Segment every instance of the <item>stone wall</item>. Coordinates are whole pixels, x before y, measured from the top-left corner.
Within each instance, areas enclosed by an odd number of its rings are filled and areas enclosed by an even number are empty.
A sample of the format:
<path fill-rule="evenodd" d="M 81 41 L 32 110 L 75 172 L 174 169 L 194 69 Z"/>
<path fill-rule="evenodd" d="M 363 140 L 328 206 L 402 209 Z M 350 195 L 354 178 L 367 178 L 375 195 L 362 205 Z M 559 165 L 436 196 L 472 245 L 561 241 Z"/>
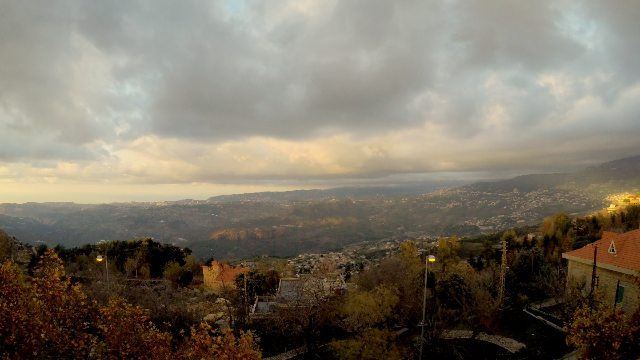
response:
<path fill-rule="evenodd" d="M 613 305 L 615 299 L 617 282 L 620 281 L 620 285 L 624 287 L 624 296 L 622 302 L 617 305 L 627 312 L 631 312 L 637 308 L 638 304 L 638 288 L 636 280 L 633 276 L 603 268 L 598 266 L 596 273 L 598 277 L 598 286 L 597 290 L 603 295 L 606 302 Z M 579 283 L 583 282 L 587 285 L 587 289 L 590 289 L 592 272 L 592 265 L 573 260 L 569 260 L 568 265 L 568 280 Z"/>
<path fill-rule="evenodd" d="M 205 286 L 210 289 L 218 292 L 221 285 L 217 280 L 220 273 L 220 268 L 217 266 L 202 266 L 203 276 L 203 282 Z"/>
<path fill-rule="evenodd" d="M 248 272 L 249 268 L 239 267 L 235 267 L 228 264 L 215 261 L 213 261 L 210 266 L 202 266 L 204 286 L 211 290 L 218 292 L 222 291 L 224 289 L 231 289 L 235 288 L 235 278 L 239 275 Z"/>

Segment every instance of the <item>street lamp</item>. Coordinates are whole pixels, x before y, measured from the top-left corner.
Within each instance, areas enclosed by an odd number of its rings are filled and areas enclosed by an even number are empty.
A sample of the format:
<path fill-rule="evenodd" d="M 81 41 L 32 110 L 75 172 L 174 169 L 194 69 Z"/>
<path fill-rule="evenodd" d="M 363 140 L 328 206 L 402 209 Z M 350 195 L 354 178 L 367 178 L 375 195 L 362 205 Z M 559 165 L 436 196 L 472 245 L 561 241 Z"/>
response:
<path fill-rule="evenodd" d="M 107 286 L 109 286 L 109 281 L 108 262 L 108 258 L 105 251 L 105 255 L 103 256 L 99 254 L 98 256 L 97 254 L 96 260 L 98 263 L 105 262 L 105 270 Z"/>
<path fill-rule="evenodd" d="M 428 255 L 425 259 L 425 273 L 424 282 L 423 299 L 423 303 L 422 320 L 420 324 L 421 328 L 420 349 L 419 355 L 419 359 L 422 360 L 423 354 L 423 348 L 425 339 L 424 338 L 424 334 L 426 323 L 426 307 L 427 291 L 427 287 L 428 271 L 429 263 L 432 263 L 436 261 L 436 257 L 433 255 Z"/>

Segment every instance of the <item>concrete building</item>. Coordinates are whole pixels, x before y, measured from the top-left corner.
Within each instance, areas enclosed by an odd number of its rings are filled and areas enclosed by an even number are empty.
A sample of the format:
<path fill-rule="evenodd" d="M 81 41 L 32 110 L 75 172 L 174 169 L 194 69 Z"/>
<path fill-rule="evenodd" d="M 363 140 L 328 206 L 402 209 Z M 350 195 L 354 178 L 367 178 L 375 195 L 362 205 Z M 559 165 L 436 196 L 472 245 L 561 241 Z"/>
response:
<path fill-rule="evenodd" d="M 315 301 L 335 295 L 344 294 L 346 291 L 346 284 L 341 276 L 322 278 L 318 278 L 307 275 L 293 278 L 284 278 L 280 279 L 278 288 L 275 295 L 271 296 L 258 296 L 250 311 L 250 315 L 252 319 L 257 319 L 271 316 L 277 308 L 290 307 L 298 307 L 313 306 Z"/>
<path fill-rule="evenodd" d="M 593 262 L 595 249 L 597 246 L 596 267 L 596 274 L 597 278 L 596 289 L 604 296 L 604 300 L 612 305 L 618 306 L 628 312 L 635 310 L 638 306 L 639 285 L 638 278 L 640 271 L 640 229 L 624 233 L 604 232 L 601 239 L 593 243 L 572 251 L 563 253 L 562 257 L 568 260 L 568 281 L 580 282 L 585 283 L 588 290 L 591 285 Z"/>

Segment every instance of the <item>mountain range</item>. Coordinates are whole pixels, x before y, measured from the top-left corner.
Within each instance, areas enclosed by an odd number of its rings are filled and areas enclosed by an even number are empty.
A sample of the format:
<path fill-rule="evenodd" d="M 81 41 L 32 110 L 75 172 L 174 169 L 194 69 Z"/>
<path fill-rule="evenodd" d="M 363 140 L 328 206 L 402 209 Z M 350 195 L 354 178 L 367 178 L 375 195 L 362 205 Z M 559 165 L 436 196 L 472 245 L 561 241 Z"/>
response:
<path fill-rule="evenodd" d="M 532 174 L 504 180 L 479 182 L 465 185 L 461 182 L 416 183 L 390 186 L 362 187 L 347 187 L 319 190 L 302 190 L 283 192 L 267 192 L 218 196 L 203 200 L 184 200 L 171 202 L 94 204 L 50 203 L 0 204 L 0 228 L 26 242 L 52 245 L 75 246 L 104 239 L 117 240 L 145 237 L 192 248 L 199 257 L 239 258 L 260 255 L 290 256 L 300 252 L 326 251 L 340 248 L 351 243 L 397 237 L 432 237 L 455 234 L 465 236 L 495 231 L 515 226 L 537 224 L 543 217 L 559 212 L 582 214 L 601 209 L 608 194 L 619 192 L 637 192 L 640 187 L 640 156 L 609 162 L 574 173 Z"/>

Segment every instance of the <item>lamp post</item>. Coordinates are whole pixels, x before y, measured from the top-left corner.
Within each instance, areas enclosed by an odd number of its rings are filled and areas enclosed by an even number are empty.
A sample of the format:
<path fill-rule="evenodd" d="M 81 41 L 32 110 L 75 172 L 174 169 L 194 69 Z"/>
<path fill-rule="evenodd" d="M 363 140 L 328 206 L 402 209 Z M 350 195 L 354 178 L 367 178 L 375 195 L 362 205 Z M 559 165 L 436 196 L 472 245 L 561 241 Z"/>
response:
<path fill-rule="evenodd" d="M 423 301 L 422 320 L 420 324 L 421 328 L 420 349 L 419 355 L 419 359 L 422 360 L 423 354 L 423 348 L 425 339 L 424 335 L 426 323 L 426 307 L 427 291 L 427 287 L 428 271 L 429 263 L 435 262 L 436 260 L 435 256 L 429 254 L 425 259 L 425 273 L 423 295 Z"/>
<path fill-rule="evenodd" d="M 96 258 L 96 260 L 99 264 L 100 263 L 103 261 L 105 262 L 105 270 L 107 286 L 109 289 L 110 285 L 109 281 L 108 262 L 108 258 L 105 251 L 105 254 L 103 258 L 103 256 L 99 254 Z"/>

